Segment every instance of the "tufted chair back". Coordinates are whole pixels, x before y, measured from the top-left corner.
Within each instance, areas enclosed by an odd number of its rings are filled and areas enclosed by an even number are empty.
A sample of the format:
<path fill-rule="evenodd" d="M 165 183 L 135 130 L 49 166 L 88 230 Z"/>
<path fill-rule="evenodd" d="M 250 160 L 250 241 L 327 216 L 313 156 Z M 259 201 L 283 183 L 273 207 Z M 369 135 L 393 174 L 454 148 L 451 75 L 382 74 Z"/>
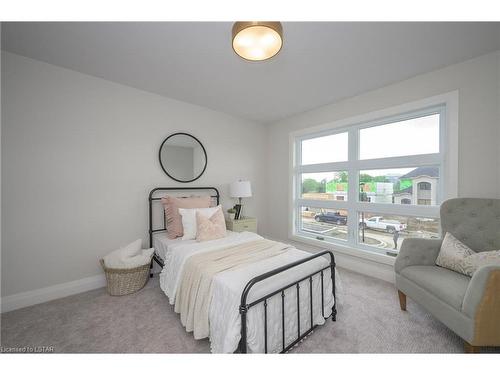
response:
<path fill-rule="evenodd" d="M 476 252 L 496 250 L 500 250 L 500 199 L 460 198 L 456 198 L 445 201 L 441 206 L 440 213 L 443 239 L 445 233 L 449 232 Z"/>

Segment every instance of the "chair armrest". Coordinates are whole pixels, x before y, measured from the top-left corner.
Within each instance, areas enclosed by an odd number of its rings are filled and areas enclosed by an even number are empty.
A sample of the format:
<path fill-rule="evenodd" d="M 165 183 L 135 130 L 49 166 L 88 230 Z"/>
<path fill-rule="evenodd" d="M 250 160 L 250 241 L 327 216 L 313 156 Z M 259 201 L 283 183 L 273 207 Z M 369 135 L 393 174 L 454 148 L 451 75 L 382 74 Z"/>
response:
<path fill-rule="evenodd" d="M 462 306 L 462 311 L 473 320 L 474 324 L 473 332 L 473 336 L 470 344 L 476 346 L 500 346 L 500 265 L 494 266 L 486 266 L 477 270 L 472 277 L 467 289 Z"/>
<path fill-rule="evenodd" d="M 434 265 L 442 243 L 442 239 L 405 238 L 403 242 L 400 250 L 395 262 L 395 270 L 398 274 L 402 269 L 411 265 Z"/>
<path fill-rule="evenodd" d="M 462 309 L 465 314 L 471 318 L 474 318 L 478 307 L 488 291 L 485 289 L 494 287 L 495 275 L 500 283 L 500 265 L 493 265 L 491 266 L 485 266 L 478 269 L 473 275 L 469 284 L 463 300 Z M 498 297 L 500 300 L 500 295 Z"/>

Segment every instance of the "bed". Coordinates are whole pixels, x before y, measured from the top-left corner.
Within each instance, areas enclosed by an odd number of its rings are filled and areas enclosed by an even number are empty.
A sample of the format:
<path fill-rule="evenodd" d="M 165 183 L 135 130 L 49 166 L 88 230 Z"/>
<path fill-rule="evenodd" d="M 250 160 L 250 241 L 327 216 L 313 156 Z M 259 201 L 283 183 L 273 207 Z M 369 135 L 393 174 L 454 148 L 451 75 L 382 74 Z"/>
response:
<path fill-rule="evenodd" d="M 203 319 L 194 319 L 194 328 L 182 321 L 188 331 L 192 331 L 196 339 L 209 337 L 212 353 L 285 353 L 310 334 L 319 325 L 325 324 L 328 318 L 336 319 L 335 278 L 335 260 L 332 252 L 324 251 L 313 255 L 290 246 L 267 240 L 255 233 L 245 232 L 238 233 L 229 231 L 225 238 L 202 242 L 192 240 L 168 239 L 166 235 L 166 221 L 161 205 L 155 209 L 155 204 L 166 194 L 186 194 L 200 191 L 209 192 L 216 206 L 219 202 L 220 196 L 218 190 L 212 187 L 174 188 L 154 188 L 149 195 L 149 225 L 150 245 L 156 249 L 153 259 L 162 269 L 160 276 L 160 286 L 177 312 L 177 301 L 182 295 L 182 281 L 192 260 L 203 256 L 209 257 L 223 250 L 268 243 L 271 247 L 280 245 L 280 251 L 275 255 L 217 273 L 210 279 L 209 302 L 206 313 L 200 315 Z M 208 323 L 206 329 L 196 328 L 205 317 Z"/>

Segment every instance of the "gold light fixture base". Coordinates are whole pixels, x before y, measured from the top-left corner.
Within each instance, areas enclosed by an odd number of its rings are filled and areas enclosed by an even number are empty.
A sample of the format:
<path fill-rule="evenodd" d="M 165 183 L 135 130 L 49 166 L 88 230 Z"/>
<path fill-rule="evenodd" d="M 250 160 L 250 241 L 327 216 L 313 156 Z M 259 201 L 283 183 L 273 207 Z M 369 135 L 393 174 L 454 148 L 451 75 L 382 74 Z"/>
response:
<path fill-rule="evenodd" d="M 267 60 L 279 53 L 283 45 L 283 30 L 280 22 L 268 21 L 241 21 L 234 24 L 232 30 L 232 47 L 236 54 L 242 58 L 249 61 L 262 61 Z"/>

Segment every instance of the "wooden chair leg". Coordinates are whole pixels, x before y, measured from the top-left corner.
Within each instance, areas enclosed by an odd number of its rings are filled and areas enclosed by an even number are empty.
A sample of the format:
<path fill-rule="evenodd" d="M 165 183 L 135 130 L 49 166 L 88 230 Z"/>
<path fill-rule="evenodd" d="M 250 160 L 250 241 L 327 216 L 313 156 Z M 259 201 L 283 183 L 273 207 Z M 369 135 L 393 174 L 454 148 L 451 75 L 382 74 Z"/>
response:
<path fill-rule="evenodd" d="M 464 349 L 465 353 L 480 353 L 480 347 L 478 346 L 474 346 L 465 341 L 464 342 Z"/>
<path fill-rule="evenodd" d="M 406 311 L 406 295 L 402 292 L 399 289 L 398 291 L 399 301 L 401 310 L 404 311 Z"/>

